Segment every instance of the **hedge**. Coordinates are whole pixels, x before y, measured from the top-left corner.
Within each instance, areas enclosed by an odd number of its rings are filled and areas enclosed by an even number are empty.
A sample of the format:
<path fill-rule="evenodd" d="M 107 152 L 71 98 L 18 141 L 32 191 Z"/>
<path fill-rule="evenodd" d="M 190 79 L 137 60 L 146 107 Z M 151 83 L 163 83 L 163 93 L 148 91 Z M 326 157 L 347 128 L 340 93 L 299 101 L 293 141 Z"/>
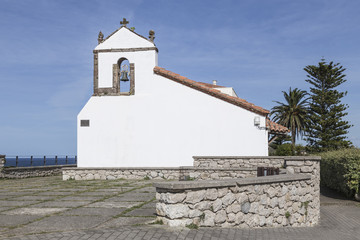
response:
<path fill-rule="evenodd" d="M 321 163 L 321 169 L 320 173 L 321 177 L 321 184 L 330 188 L 334 189 L 343 193 L 348 197 L 353 197 L 355 193 L 359 193 L 360 175 L 360 149 L 356 148 L 352 148 L 350 149 L 345 149 L 334 151 L 325 152 L 318 155 L 322 156 Z"/>

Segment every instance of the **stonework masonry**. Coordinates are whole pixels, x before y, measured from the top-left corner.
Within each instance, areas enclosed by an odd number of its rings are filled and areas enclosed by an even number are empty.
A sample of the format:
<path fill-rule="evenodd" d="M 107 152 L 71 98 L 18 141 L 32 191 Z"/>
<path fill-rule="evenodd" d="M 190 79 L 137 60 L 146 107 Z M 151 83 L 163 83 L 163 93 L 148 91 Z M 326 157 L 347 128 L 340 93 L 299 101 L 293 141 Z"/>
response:
<path fill-rule="evenodd" d="M 158 201 L 156 208 L 158 219 L 170 226 L 184 226 L 192 224 L 209 227 L 229 227 L 252 228 L 256 227 L 309 226 L 313 226 L 318 223 L 320 215 L 320 204 L 318 192 L 315 190 L 311 180 L 311 176 L 299 174 L 285 174 L 287 175 L 272 176 L 223 181 L 207 181 L 199 182 L 193 186 L 192 182 L 188 183 L 162 183 L 154 184 L 157 191 L 156 197 Z"/>
<path fill-rule="evenodd" d="M 194 167 L 203 167 L 226 168 L 250 167 L 283 167 L 284 163 L 284 157 L 276 156 L 220 156 L 194 156 Z"/>
<path fill-rule="evenodd" d="M 257 174 L 257 166 L 268 167 L 278 167 L 282 169 L 282 172 L 295 173 L 304 173 L 311 174 L 315 185 L 320 183 L 320 157 L 221 157 L 217 157 L 194 157 L 194 167 L 168 167 L 162 168 L 158 167 L 108 168 L 63 168 L 63 180 L 75 179 L 78 180 L 84 180 L 101 179 L 105 180 L 118 179 L 122 178 L 127 179 L 142 179 L 146 178 L 153 179 L 180 180 L 188 179 L 189 180 L 210 180 L 255 177 Z"/>
<path fill-rule="evenodd" d="M 286 172 L 292 174 L 296 173 L 307 174 L 311 175 L 311 181 L 313 181 L 313 185 L 319 187 L 320 181 L 320 163 L 321 157 L 317 156 L 238 156 L 221 156 L 223 157 L 215 156 L 194 156 L 194 166 L 197 167 L 227 168 L 250 167 L 273 167 L 282 168 L 286 170 Z M 317 187 L 315 190 L 319 190 Z"/>
<path fill-rule="evenodd" d="M 0 167 L 0 178 L 10 178 L 14 179 L 18 178 L 39 177 L 58 175 L 61 175 L 63 167 L 72 168 L 76 167 L 76 165 L 65 165 L 47 166 L 25 167 L 1 167 L 1 164 Z"/>
<path fill-rule="evenodd" d="M 122 179 L 149 179 L 182 180 L 207 180 L 211 179 L 215 180 L 220 179 L 224 179 L 243 178 L 256 176 L 257 173 L 256 168 L 221 168 L 223 169 L 215 168 L 207 168 L 185 167 L 160 168 L 150 167 L 145 167 L 143 168 L 66 168 L 62 169 L 63 173 L 63 180 L 75 179 L 76 180 L 86 180 L 101 179 L 105 180 Z"/>
<path fill-rule="evenodd" d="M 286 170 L 286 174 L 262 177 L 253 177 L 238 179 L 210 181 L 166 182 L 154 184 L 157 192 L 156 198 L 159 202 L 156 206 L 158 219 L 170 226 L 183 226 L 194 224 L 201 226 L 236 227 L 246 228 L 261 227 L 304 226 L 313 226 L 318 223 L 320 216 L 320 157 L 309 157 L 194 157 L 194 165 L 198 167 L 213 167 L 218 169 L 231 168 L 235 169 L 241 166 L 252 167 L 260 166 L 269 167 L 281 167 Z"/>

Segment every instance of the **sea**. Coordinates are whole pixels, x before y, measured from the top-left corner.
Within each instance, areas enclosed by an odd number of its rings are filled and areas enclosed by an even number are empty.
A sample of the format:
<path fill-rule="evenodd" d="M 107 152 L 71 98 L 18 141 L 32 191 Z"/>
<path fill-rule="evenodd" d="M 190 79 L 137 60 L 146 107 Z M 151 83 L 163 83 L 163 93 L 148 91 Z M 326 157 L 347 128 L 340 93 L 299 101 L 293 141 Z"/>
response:
<path fill-rule="evenodd" d="M 18 162 L 17 167 L 41 166 L 64 165 L 77 164 L 76 160 L 76 156 L 68 156 L 66 162 L 66 156 L 57 156 L 57 163 L 56 160 L 56 156 L 45 156 L 46 160 L 44 164 L 44 156 L 33 156 L 32 161 L 31 163 L 31 156 L 18 156 Z M 6 156 L 6 160 L 5 167 L 15 167 L 16 165 L 16 156 Z"/>

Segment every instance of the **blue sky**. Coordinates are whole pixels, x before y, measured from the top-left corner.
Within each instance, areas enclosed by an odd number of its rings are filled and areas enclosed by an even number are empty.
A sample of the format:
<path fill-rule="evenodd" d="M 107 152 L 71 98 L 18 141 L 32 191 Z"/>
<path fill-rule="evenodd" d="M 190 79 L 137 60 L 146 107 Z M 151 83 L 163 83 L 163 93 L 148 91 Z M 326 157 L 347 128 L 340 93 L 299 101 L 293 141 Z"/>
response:
<path fill-rule="evenodd" d="M 0 44 L 2 48 L 0 62 L 0 153 L 10 155 L 76 154 L 76 116 L 92 94 L 93 60 L 92 50 L 96 47 L 98 31 L 102 31 L 105 37 L 118 28 L 123 17 L 130 21 L 129 27 L 135 27 L 138 33 L 147 37 L 150 29 L 156 30 L 155 42 L 159 50 L 159 66 L 163 67 L 197 81 L 210 82 L 216 78 L 219 85 L 232 86 L 240 97 L 268 109 L 274 106 L 274 100 L 282 101 L 282 91 L 297 87 L 306 90 L 310 87 L 305 81 L 306 75 L 303 69 L 306 65 L 317 64 L 323 56 L 328 61 L 340 62 L 346 69 L 347 82 L 341 86 L 341 90 L 348 90 L 348 95 L 342 101 L 350 105 L 348 119 L 354 126 L 350 129 L 349 138 L 356 146 L 360 146 L 360 107 L 358 103 L 360 98 L 360 14 L 360 1 L 315 0 L 311 1 L 266 0 L 262 1 L 205 1 L 195 0 L 175 1 L 165 0 L 157 1 L 57 0 L 0 0 Z"/>

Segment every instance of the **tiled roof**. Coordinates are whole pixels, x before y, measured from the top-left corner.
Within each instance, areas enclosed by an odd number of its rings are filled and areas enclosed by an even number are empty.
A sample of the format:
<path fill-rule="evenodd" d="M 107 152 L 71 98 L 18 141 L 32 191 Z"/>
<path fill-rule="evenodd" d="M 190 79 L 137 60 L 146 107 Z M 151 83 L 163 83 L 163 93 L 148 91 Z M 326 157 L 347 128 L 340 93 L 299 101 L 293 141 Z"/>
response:
<path fill-rule="evenodd" d="M 200 84 L 210 88 L 225 88 L 225 86 L 216 85 L 207 83 L 199 82 L 198 83 Z"/>
<path fill-rule="evenodd" d="M 290 132 L 290 130 L 286 127 L 283 126 L 277 123 L 272 121 L 268 118 L 266 120 L 266 125 L 267 129 L 271 132 L 269 133 L 280 134 L 284 134 Z"/>
<path fill-rule="evenodd" d="M 240 107 L 264 116 L 268 116 L 266 115 L 269 114 L 269 111 L 263 108 L 250 103 L 243 99 L 225 94 L 218 90 L 211 87 L 207 86 L 209 84 L 200 83 L 189 79 L 185 77 L 157 66 L 154 69 L 154 73 L 162 76 L 184 85 L 192 88 L 220 99 Z"/>

